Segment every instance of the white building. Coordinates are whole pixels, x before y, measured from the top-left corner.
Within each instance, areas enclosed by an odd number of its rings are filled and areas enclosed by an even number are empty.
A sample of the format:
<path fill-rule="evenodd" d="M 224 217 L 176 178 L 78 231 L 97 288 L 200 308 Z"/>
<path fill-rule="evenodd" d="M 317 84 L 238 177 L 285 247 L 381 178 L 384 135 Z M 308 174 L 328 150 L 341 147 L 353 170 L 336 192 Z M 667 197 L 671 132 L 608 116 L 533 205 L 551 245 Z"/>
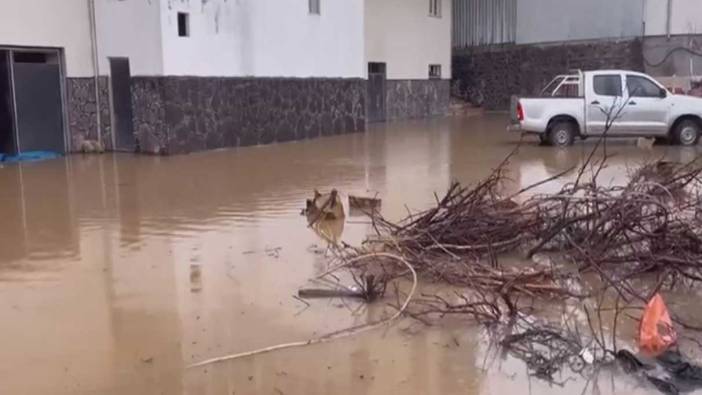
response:
<path fill-rule="evenodd" d="M 0 101 L 0 152 L 34 149 L 77 150 L 84 140 L 98 140 L 117 150 L 174 153 L 229 146 L 258 144 L 365 130 L 367 120 L 376 121 L 440 115 L 447 112 L 451 71 L 451 0 L 61 0 L 4 0 L 0 6 L 0 94 L 6 97 L 4 107 Z M 55 115 L 39 127 L 33 124 L 21 100 L 30 100 L 32 88 L 47 90 L 50 84 L 57 93 L 36 109 Z M 23 76 L 34 82 L 34 72 L 47 74 L 42 86 L 26 86 Z M 50 140 L 36 128 L 53 131 Z"/>

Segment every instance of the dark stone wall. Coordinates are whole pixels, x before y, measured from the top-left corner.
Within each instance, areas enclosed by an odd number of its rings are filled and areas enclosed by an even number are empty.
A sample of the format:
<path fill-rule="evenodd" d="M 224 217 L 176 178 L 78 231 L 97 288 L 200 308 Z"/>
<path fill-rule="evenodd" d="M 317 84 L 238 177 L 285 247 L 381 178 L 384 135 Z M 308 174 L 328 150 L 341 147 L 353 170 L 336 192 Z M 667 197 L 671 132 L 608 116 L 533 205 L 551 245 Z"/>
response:
<path fill-rule="evenodd" d="M 424 118 L 445 115 L 448 113 L 450 94 L 450 80 L 433 79 L 429 80 L 388 80 L 386 83 L 386 94 L 387 120 L 395 120 L 417 118 Z"/>
<path fill-rule="evenodd" d="M 91 77 L 86 78 L 66 78 L 66 91 L 67 107 L 66 112 L 68 116 L 70 151 L 79 151 L 81 142 L 87 139 L 92 140 L 98 140 L 96 127 L 97 109 L 95 97 L 95 80 Z M 100 96 L 101 126 L 103 143 L 107 149 L 111 149 L 112 143 L 112 134 L 110 102 L 109 83 L 108 77 L 103 76 L 99 78 Z"/>
<path fill-rule="evenodd" d="M 637 39 L 631 40 L 580 42 L 543 45 L 513 45 L 480 47 L 456 52 L 453 56 L 453 79 L 452 94 L 482 106 L 489 110 L 505 110 L 509 108 L 511 95 L 536 95 L 555 75 L 565 73 L 573 69 L 588 70 L 610 68 L 643 71 L 642 43 Z"/>
<path fill-rule="evenodd" d="M 168 127 L 166 119 L 164 100 L 164 78 L 152 77 L 132 77 L 131 88 L 133 119 L 133 124 L 135 136 L 137 144 L 137 151 L 154 154 L 168 154 Z"/>
<path fill-rule="evenodd" d="M 136 135 L 140 149 L 144 152 L 164 154 L 184 153 L 224 147 L 245 146 L 311 138 L 365 130 L 365 82 L 360 79 L 309 79 L 253 78 L 179 77 L 134 77 L 132 89 Z"/>

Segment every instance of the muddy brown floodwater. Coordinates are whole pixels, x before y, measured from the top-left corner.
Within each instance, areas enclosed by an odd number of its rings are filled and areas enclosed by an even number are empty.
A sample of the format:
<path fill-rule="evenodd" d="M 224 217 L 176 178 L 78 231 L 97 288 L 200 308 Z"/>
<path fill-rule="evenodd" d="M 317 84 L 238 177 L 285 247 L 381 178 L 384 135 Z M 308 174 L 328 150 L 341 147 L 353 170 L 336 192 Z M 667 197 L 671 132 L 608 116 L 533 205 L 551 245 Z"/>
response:
<path fill-rule="evenodd" d="M 522 394 L 580 393 L 586 382 L 568 382 L 561 388 L 528 377 L 523 362 L 506 357 L 492 358 L 479 329 L 458 321 L 427 330 L 410 322 L 321 345 L 308 346 L 190 370 L 185 366 L 208 358 L 308 338 L 376 318 L 377 310 L 338 301 L 314 300 L 309 308 L 291 297 L 308 279 L 325 270 L 324 241 L 307 227 L 300 211 L 313 188 L 382 197 L 384 215 L 400 219 L 408 209 L 420 209 L 434 202 L 433 192 L 443 193 L 452 179 L 470 183 L 482 177 L 514 148 L 520 137 L 503 131 L 508 118 L 499 114 L 470 118 L 452 118 L 372 126 L 367 133 L 260 147 L 227 150 L 172 157 L 154 157 L 123 155 L 83 156 L 0 168 L 0 394 Z M 540 147 L 531 138 L 509 165 L 515 188 L 535 182 L 579 162 L 595 143 L 587 141 L 566 149 Z M 603 178 L 615 179 L 625 174 L 627 167 L 643 160 L 665 156 L 681 161 L 693 159 L 698 150 L 662 146 L 644 152 L 631 141 L 611 142 L 610 153 L 615 153 Z M 648 393 L 636 380 L 612 373 L 601 379 L 599 393 Z M 351 244 L 359 243 L 368 230 L 362 217 L 350 217 L 328 230 Z"/>

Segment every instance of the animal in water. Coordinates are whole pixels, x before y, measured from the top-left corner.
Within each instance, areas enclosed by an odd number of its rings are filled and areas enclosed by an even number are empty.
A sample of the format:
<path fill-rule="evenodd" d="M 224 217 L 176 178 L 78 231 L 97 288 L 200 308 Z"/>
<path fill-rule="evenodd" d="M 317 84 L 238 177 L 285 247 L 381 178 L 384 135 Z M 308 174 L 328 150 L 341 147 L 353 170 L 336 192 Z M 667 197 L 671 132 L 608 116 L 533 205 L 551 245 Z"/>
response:
<path fill-rule="evenodd" d="M 649 138 L 639 137 L 637 140 L 637 147 L 648 150 L 652 149 L 655 142 L 655 138 Z"/>
<path fill-rule="evenodd" d="M 320 220 L 328 220 L 341 219 L 345 218 L 345 211 L 338 192 L 336 189 L 332 189 L 330 193 L 324 194 L 321 193 L 315 189 L 313 199 L 307 199 L 305 208 L 302 213 L 307 216 L 309 224 L 313 224 Z"/>
<path fill-rule="evenodd" d="M 81 142 L 80 147 L 80 151 L 87 154 L 96 153 L 104 153 L 105 151 L 104 145 L 98 141 L 85 139 Z"/>

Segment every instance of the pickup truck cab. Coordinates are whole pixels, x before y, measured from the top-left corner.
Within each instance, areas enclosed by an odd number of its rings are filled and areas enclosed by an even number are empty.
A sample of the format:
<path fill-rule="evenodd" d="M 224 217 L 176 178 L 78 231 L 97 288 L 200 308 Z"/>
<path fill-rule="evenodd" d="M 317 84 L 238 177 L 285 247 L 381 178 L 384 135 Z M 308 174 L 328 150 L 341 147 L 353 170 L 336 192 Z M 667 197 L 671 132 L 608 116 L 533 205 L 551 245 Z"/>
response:
<path fill-rule="evenodd" d="M 643 73 L 621 70 L 601 70 L 597 71 L 578 71 L 571 74 L 557 76 L 544 89 L 539 97 L 512 97 L 512 124 L 508 130 L 537 134 L 542 142 L 557 146 L 571 145 L 576 138 L 606 135 L 610 137 L 639 137 L 664 138 L 676 144 L 691 146 L 696 144 L 702 132 L 702 98 L 672 94 L 656 80 Z"/>

